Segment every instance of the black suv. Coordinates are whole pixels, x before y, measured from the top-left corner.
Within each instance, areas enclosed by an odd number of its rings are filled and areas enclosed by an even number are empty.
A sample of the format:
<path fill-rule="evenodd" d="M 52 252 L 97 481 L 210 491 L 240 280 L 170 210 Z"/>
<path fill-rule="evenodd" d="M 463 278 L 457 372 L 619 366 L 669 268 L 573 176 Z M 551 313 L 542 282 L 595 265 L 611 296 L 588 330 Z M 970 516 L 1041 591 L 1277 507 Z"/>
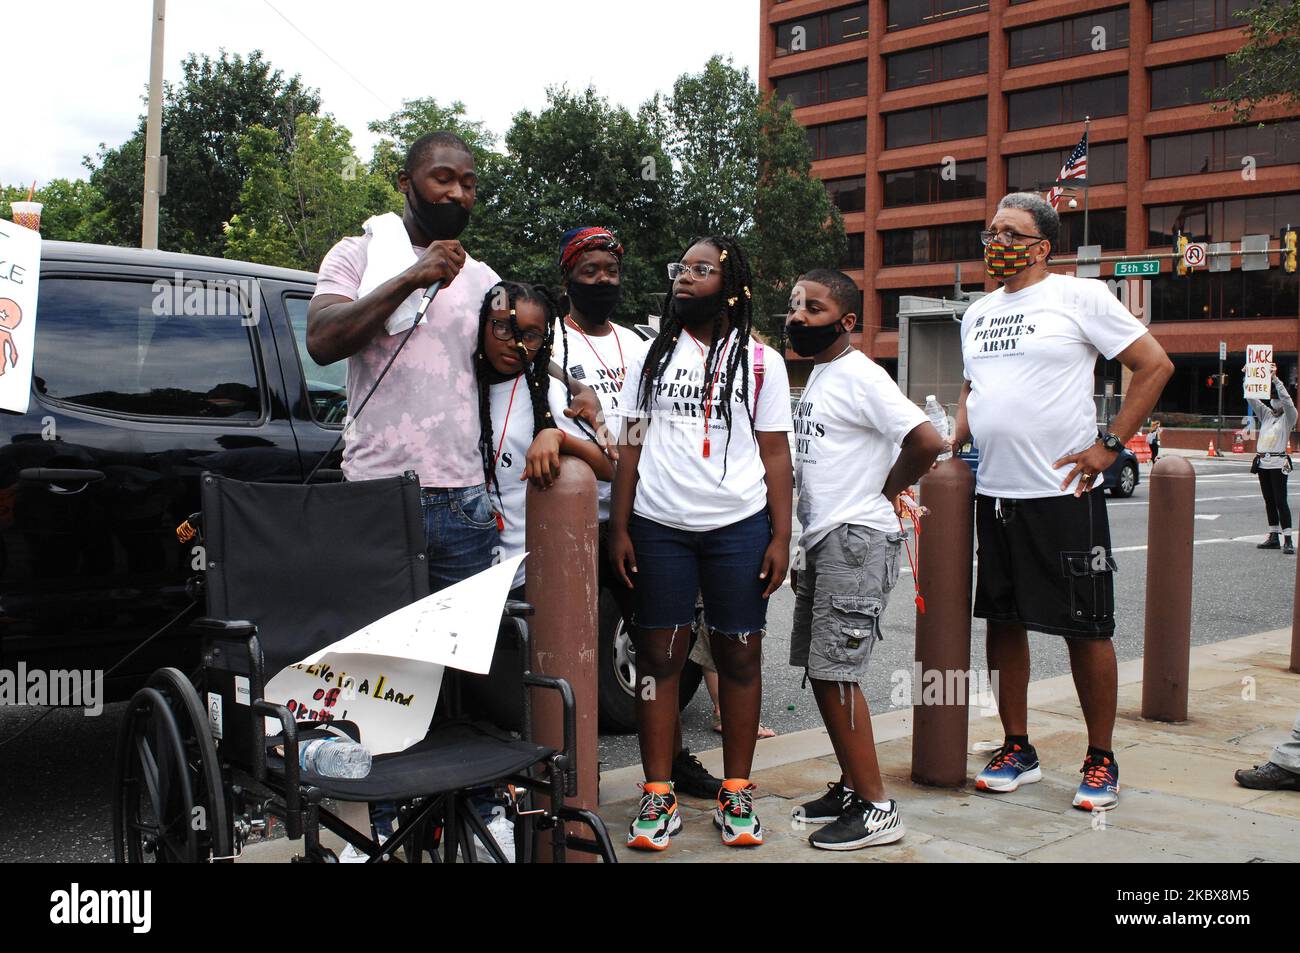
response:
<path fill-rule="evenodd" d="M 0 411 L 0 660 L 8 667 L 107 669 L 189 604 L 200 555 L 177 542 L 176 527 L 199 507 L 198 476 L 205 469 L 245 480 L 300 482 L 339 435 L 346 410 L 345 362 L 321 368 L 305 352 L 306 312 L 316 279 L 311 273 L 211 258 L 73 243 L 43 242 L 31 403 L 27 415 Z M 197 649 L 176 627 L 141 651 L 106 681 L 106 697 L 121 698 L 146 674 L 163 664 L 193 669 Z M 323 478 L 339 478 L 337 451 L 322 467 Z"/>
<path fill-rule="evenodd" d="M 175 528 L 199 508 L 198 475 L 206 470 L 244 480 L 301 482 L 339 437 L 347 411 L 346 362 L 318 366 L 305 350 L 306 314 L 317 276 L 312 273 L 221 259 L 77 243 L 43 242 L 31 404 L 26 415 L 0 411 L 0 667 L 107 670 L 189 605 L 202 560 L 192 545 L 179 544 Z M 601 602 L 600 709 L 605 729 L 634 730 L 635 660 L 610 595 Z M 106 700 L 125 698 L 153 669 L 170 664 L 189 672 L 197 663 L 197 648 L 178 625 L 145 647 L 106 680 Z M 316 480 L 340 479 L 338 450 L 317 470 Z M 701 674 L 693 663 L 683 679 L 683 706 L 693 694 Z"/>

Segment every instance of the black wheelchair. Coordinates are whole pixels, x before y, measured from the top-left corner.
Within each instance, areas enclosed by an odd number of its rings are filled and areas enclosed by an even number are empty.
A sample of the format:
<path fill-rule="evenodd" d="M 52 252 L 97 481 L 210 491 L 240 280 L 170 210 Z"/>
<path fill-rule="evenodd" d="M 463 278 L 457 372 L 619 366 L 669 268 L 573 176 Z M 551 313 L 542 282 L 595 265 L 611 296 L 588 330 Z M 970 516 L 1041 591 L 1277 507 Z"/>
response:
<path fill-rule="evenodd" d="M 369 776 L 352 780 L 322 776 L 299 767 L 299 745 L 338 732 L 363 742 L 355 723 L 298 721 L 287 708 L 264 699 L 266 677 L 429 592 L 419 481 L 413 473 L 380 481 L 303 485 L 246 483 L 206 473 L 201 476 L 201 539 L 206 567 L 202 582 L 208 614 L 190 624 L 201 645 L 201 666 L 189 677 L 172 667 L 156 671 L 129 702 L 118 736 L 113 809 L 114 852 L 117 862 L 229 862 L 240 856 L 251 838 L 267 833 L 269 818 L 279 818 L 289 839 L 303 841 L 299 862 L 335 862 L 338 856 L 320 841 L 322 826 L 376 862 L 474 862 L 482 849 L 495 863 L 507 859 L 483 817 L 486 803 L 513 825 L 516 862 L 532 861 L 548 846 L 552 861 L 563 862 L 569 849 L 616 861 L 605 826 L 596 814 L 565 803 L 576 794 L 574 693 L 565 681 L 532 672 L 527 618 L 533 611 L 526 603 L 508 602 L 497 637 L 515 647 L 519 677 L 507 680 L 522 695 L 520 724 L 509 730 L 471 718 L 460 706 L 459 673 L 447 668 L 437 714 L 424 739 L 401 752 L 375 755 Z M 330 802 L 396 802 L 398 815 L 394 835 L 383 843 L 343 822 Z M 558 751 L 532 740 L 532 690 L 557 691 L 563 705 L 563 741 Z M 267 718 L 279 728 L 270 735 Z"/>

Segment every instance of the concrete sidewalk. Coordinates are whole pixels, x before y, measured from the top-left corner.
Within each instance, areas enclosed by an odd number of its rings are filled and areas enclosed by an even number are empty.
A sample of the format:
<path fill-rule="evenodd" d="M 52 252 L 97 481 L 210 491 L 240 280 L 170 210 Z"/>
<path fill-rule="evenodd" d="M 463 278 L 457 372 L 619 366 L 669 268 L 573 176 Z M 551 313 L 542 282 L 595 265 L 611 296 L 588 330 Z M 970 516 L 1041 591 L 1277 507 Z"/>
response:
<path fill-rule="evenodd" d="M 1172 725 L 1140 719 L 1142 659 L 1121 663 L 1115 750 L 1121 773 L 1121 802 L 1116 810 L 1094 816 L 1070 807 L 1086 748 L 1086 733 L 1070 676 L 1034 682 L 1030 689 L 1030 734 L 1042 762 L 1044 781 L 1001 795 L 920 787 L 910 783 L 910 708 L 872 718 L 878 752 L 889 795 L 898 799 L 908 834 L 896 844 L 843 853 L 815 850 L 805 842 L 810 828 L 795 830 L 790 809 L 822 793 L 839 772 L 825 730 L 809 730 L 759 742 L 753 776 L 759 790 L 756 805 L 768 835 L 762 848 L 724 848 L 710 819 L 711 802 L 682 797 L 684 828 L 666 852 L 652 854 L 619 848 L 620 860 L 631 862 L 801 862 L 924 861 L 953 862 L 1300 861 L 1300 792 L 1261 792 L 1240 788 L 1233 779 L 1234 769 L 1264 762 L 1275 743 L 1289 736 L 1300 702 L 1300 675 L 1289 673 L 1289 628 L 1192 648 L 1188 723 Z M 600 811 L 619 845 L 636 806 L 640 768 L 635 766 L 602 773 Z M 979 745 L 1002 741 L 998 719 L 971 709 L 969 775 L 972 779 L 990 756 Z M 721 772 L 721 749 L 700 753 L 701 760 L 715 775 Z"/>

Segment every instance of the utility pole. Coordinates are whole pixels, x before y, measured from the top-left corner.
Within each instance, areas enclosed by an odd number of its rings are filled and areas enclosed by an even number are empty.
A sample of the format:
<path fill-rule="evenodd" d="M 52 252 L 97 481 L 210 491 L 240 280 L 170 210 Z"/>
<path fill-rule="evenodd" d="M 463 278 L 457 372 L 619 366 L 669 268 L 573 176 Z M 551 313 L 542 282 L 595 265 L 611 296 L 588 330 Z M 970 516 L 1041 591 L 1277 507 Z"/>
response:
<path fill-rule="evenodd" d="M 153 0 L 153 14 L 148 108 L 147 117 L 141 248 L 157 250 L 159 205 L 164 35 L 165 21 L 165 0 Z"/>
<path fill-rule="evenodd" d="M 1089 183 L 1092 176 L 1092 171 L 1090 165 L 1090 135 L 1089 137 L 1090 116 L 1085 116 L 1085 158 L 1086 172 L 1083 187 L 1084 199 L 1083 245 L 1089 245 Z"/>

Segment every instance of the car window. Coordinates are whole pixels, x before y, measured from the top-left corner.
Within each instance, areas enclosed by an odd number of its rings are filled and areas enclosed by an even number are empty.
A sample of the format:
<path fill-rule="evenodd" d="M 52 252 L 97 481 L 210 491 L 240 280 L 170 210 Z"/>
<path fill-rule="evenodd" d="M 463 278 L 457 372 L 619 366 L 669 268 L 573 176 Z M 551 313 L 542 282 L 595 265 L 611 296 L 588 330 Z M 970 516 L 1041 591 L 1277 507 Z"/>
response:
<path fill-rule="evenodd" d="M 85 277 L 45 277 L 40 282 L 39 322 L 36 334 L 33 384 L 40 395 L 84 407 L 142 416 L 259 420 L 263 413 L 251 322 L 244 302 L 252 298 L 224 280 L 187 280 L 177 289 L 171 279 L 148 282 Z"/>
<path fill-rule="evenodd" d="M 342 424 L 347 413 L 347 363 L 345 359 L 323 367 L 313 360 L 306 347 L 308 297 L 286 295 L 284 299 L 285 307 L 292 324 L 298 357 L 308 389 L 310 407 L 313 418 L 323 424 Z"/>

